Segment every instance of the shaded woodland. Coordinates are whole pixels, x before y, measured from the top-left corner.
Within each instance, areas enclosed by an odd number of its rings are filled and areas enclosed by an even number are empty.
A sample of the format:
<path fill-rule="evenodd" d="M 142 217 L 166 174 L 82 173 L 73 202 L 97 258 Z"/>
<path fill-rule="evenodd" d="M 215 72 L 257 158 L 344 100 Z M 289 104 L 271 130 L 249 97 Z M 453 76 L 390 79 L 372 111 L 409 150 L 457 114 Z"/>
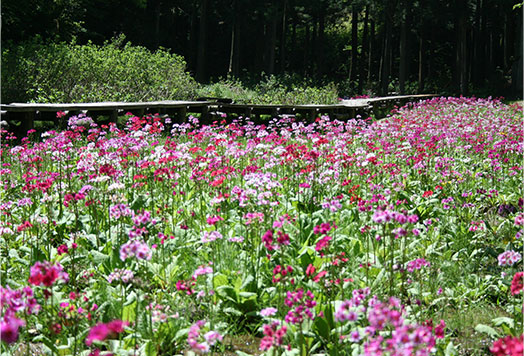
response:
<path fill-rule="evenodd" d="M 46 41 L 75 41 L 81 44 L 90 41 L 99 45 L 121 34 L 133 44 L 147 47 L 152 50 L 162 47 L 185 57 L 190 71 L 198 81 L 203 83 L 228 77 L 256 80 L 264 75 L 286 75 L 311 78 L 320 82 L 333 81 L 346 92 L 361 94 L 371 92 L 382 95 L 393 92 L 404 93 L 435 91 L 452 94 L 522 96 L 522 7 L 515 6 L 517 0 L 436 0 L 416 1 L 398 0 L 368 1 L 318 0 L 281 0 L 277 1 L 231 0 L 170 1 L 166 0 L 53 0 L 3 0 L 2 5 L 2 47 L 23 42 L 39 36 Z"/>

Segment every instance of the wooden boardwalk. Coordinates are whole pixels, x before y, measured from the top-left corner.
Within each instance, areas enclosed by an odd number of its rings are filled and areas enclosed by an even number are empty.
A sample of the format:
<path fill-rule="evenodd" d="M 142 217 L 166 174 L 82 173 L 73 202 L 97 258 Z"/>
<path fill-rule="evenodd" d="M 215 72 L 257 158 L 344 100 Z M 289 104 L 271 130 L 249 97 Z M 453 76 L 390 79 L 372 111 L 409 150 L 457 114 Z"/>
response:
<path fill-rule="evenodd" d="M 34 127 L 34 121 L 52 121 L 59 126 L 63 126 L 65 119 L 57 119 L 56 112 L 63 111 L 68 116 L 84 113 L 93 118 L 101 116 L 108 116 L 110 121 L 116 121 L 118 116 L 130 112 L 138 116 L 148 113 L 169 115 L 179 122 L 185 121 L 188 114 L 200 114 L 201 122 L 209 122 L 224 114 L 248 117 L 258 121 L 261 115 L 269 115 L 273 117 L 284 115 L 299 116 L 306 121 L 314 120 L 317 116 L 325 114 L 337 118 L 354 118 L 358 115 L 380 115 L 380 111 L 390 110 L 395 106 L 401 106 L 409 102 L 435 97 L 435 94 L 422 94 L 418 95 L 392 96 L 388 97 L 342 100 L 339 104 L 329 105 L 271 105 L 235 104 L 228 100 L 176 101 L 130 102 L 65 103 L 61 104 L 15 103 L 0 105 L 2 119 L 8 122 L 19 122 L 18 128 L 22 133 Z"/>

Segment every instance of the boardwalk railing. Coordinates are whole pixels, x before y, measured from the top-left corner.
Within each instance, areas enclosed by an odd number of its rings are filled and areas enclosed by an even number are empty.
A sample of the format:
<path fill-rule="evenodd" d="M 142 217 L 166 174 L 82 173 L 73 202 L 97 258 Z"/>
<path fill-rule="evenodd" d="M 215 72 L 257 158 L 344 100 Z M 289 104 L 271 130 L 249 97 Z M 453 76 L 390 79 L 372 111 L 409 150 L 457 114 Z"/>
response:
<path fill-rule="evenodd" d="M 110 121 L 116 121 L 118 116 L 130 112 L 135 115 L 139 116 L 149 113 L 167 114 L 177 121 L 182 122 L 186 120 L 187 114 L 199 113 L 203 123 L 223 113 L 253 118 L 256 122 L 261 115 L 270 115 L 274 117 L 281 115 L 297 115 L 307 120 L 312 120 L 319 115 L 325 114 L 338 118 L 354 118 L 359 114 L 363 116 L 373 114 L 377 115 L 379 111 L 389 110 L 395 106 L 401 106 L 408 102 L 436 97 L 436 94 L 422 94 L 418 95 L 394 96 L 389 97 L 342 100 L 339 104 L 329 105 L 270 105 L 236 104 L 226 100 L 180 101 L 128 102 L 69 103 L 57 104 L 22 103 L 0 104 L 2 119 L 8 122 L 19 122 L 19 129 L 22 133 L 34 127 L 34 121 L 52 121 L 61 126 L 64 119 L 58 119 L 55 113 L 62 111 L 68 116 L 84 113 L 93 118 L 106 115 Z"/>

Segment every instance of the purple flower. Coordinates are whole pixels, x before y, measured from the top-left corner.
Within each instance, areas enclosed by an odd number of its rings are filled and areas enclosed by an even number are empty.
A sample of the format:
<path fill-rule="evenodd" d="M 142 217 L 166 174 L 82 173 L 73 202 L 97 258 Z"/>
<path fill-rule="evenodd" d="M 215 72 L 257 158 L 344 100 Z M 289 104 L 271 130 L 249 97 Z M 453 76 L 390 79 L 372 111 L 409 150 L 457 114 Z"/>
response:
<path fill-rule="evenodd" d="M 275 315 L 277 311 L 277 309 L 272 307 L 268 307 L 268 308 L 263 309 L 260 311 L 260 315 L 264 317 L 267 317 Z"/>

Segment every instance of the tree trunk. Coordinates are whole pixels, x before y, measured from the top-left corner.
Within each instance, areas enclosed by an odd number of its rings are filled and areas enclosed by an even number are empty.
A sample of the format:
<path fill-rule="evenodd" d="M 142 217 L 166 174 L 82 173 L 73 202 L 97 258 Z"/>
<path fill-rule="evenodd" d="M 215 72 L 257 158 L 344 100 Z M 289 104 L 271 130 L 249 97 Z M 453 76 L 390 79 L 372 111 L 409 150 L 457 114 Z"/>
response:
<path fill-rule="evenodd" d="M 197 52 L 197 45 L 196 47 L 197 39 L 197 12 L 195 4 L 192 4 L 191 9 L 190 23 L 189 44 L 189 55 L 188 62 L 191 68 L 195 70 L 197 66 L 196 63 L 196 57 L 195 53 Z"/>
<path fill-rule="evenodd" d="M 240 73 L 240 69 L 241 47 L 241 43 L 242 25 L 243 19 L 241 9 L 239 12 L 239 16 L 235 18 L 235 30 L 234 43 L 233 64 L 233 68 L 232 72 L 234 77 L 238 77 Z M 241 7 L 238 4 L 237 8 Z"/>
<path fill-rule="evenodd" d="M 280 72 L 282 73 L 285 71 L 286 67 L 286 41 L 287 27 L 286 18 L 287 4 L 287 0 L 284 0 L 283 4 L 282 21 L 282 25 L 280 43 Z"/>
<path fill-rule="evenodd" d="M 373 44 L 375 40 L 375 24 L 374 20 L 370 20 L 370 32 L 369 41 L 368 62 L 368 71 L 367 82 L 370 83 L 371 81 L 372 65 L 373 61 L 372 60 L 374 52 L 373 51 L 374 49 Z"/>
<path fill-rule="evenodd" d="M 366 6 L 365 9 L 363 29 L 362 49 L 360 62 L 359 63 L 359 67 L 358 90 L 358 94 L 363 94 L 363 89 L 365 74 L 365 65 L 366 51 L 366 47 L 368 44 L 368 30 L 369 10 L 369 6 Z"/>
<path fill-rule="evenodd" d="M 351 33 L 352 31 L 351 40 L 351 62 L 350 66 L 349 77 L 350 81 L 353 81 L 357 80 L 357 76 L 358 44 L 358 13 L 357 6 L 353 3 L 352 10 L 352 26 Z"/>
<path fill-rule="evenodd" d="M 229 59 L 228 72 L 227 70 L 228 75 L 234 74 L 233 73 L 233 65 L 234 57 L 235 37 L 235 24 L 234 22 L 231 26 L 231 31 L 230 50 Z M 236 21 L 236 16 L 234 21 L 235 23 Z"/>
<path fill-rule="evenodd" d="M 304 75 L 307 75 L 309 71 L 309 63 L 310 55 L 309 51 L 310 43 L 310 32 L 309 25 L 306 21 L 305 26 L 305 37 L 304 50 L 303 67 L 303 71 Z"/>
<path fill-rule="evenodd" d="M 159 47 L 160 41 L 160 20 L 161 0 L 156 0 L 154 6 L 154 29 L 153 44 L 155 49 Z"/>
<path fill-rule="evenodd" d="M 276 14 L 273 14 L 270 24 L 270 28 L 268 32 L 268 43 L 267 70 L 268 74 L 274 74 L 275 70 L 275 52 L 277 32 L 277 18 Z"/>
<path fill-rule="evenodd" d="M 385 25 L 384 36 L 384 41 L 382 59 L 381 64 L 381 69 L 380 88 L 379 93 L 384 96 L 388 94 L 389 78 L 390 80 L 391 53 L 392 29 L 391 14 L 393 13 L 392 2 L 387 0 L 386 10 L 384 14 L 384 21 Z"/>
<path fill-rule="evenodd" d="M 481 33 L 481 18 L 482 0 L 476 0 L 475 19 L 475 25 L 473 31 L 474 41 L 473 39 L 472 70 L 472 80 L 475 85 L 478 85 L 482 83 L 482 79 L 483 73 L 482 74 L 481 47 L 482 42 Z"/>
<path fill-rule="evenodd" d="M 206 75 L 205 71 L 206 65 L 206 52 L 207 30 L 207 25 L 206 27 L 207 19 L 207 10 L 208 0 L 200 0 L 200 14 L 199 33 L 198 48 L 197 63 L 196 80 L 200 82 L 204 82 Z"/>
<path fill-rule="evenodd" d="M 467 72 L 467 32 L 466 13 L 465 4 L 462 2 L 457 10 L 457 17 L 455 25 L 455 31 L 458 35 L 456 45 L 456 71 L 457 89 L 461 95 L 467 95 L 468 91 Z"/>
<path fill-rule="evenodd" d="M 419 40 L 418 67 L 418 92 L 423 94 L 424 88 L 423 64 L 424 56 L 423 45 L 424 41 L 422 31 L 419 35 Z"/>
<path fill-rule="evenodd" d="M 317 75 L 322 76 L 325 72 L 325 49 L 324 45 L 325 39 L 325 13 L 323 8 L 319 14 L 318 21 L 318 32 L 316 49 Z"/>
<path fill-rule="evenodd" d="M 406 79 L 407 59 L 408 54 L 407 41 L 407 8 L 404 8 L 403 10 L 401 26 L 400 41 L 400 52 L 399 75 L 399 88 L 401 94 L 405 94 L 405 83 Z"/>

